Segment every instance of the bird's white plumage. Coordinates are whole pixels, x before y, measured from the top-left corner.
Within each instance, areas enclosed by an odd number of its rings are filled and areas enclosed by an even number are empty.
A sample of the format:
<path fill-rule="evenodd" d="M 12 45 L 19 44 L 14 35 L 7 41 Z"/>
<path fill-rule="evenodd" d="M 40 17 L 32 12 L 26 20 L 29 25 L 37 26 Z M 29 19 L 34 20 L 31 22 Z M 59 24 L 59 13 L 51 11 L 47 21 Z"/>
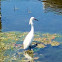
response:
<path fill-rule="evenodd" d="M 29 23 L 30 25 L 31 23 L 31 30 L 25 38 L 23 44 L 24 49 L 27 49 L 31 44 L 33 40 L 34 36 L 34 27 L 33 23 L 34 17 L 31 17 Z"/>
<path fill-rule="evenodd" d="M 34 34 L 30 31 L 26 37 L 23 43 L 24 47 L 24 49 L 28 48 L 31 44 L 33 40 L 34 36 Z"/>

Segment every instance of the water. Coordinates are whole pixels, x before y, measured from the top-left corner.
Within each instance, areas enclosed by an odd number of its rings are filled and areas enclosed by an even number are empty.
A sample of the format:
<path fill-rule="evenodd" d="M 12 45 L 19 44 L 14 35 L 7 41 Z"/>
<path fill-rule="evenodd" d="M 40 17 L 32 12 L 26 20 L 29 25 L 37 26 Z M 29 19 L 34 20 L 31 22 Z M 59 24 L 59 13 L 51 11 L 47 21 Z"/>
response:
<path fill-rule="evenodd" d="M 0 11 L 1 9 L 0 14 L 0 31 L 4 33 L 4 36 L 3 34 L 0 34 L 3 40 L 2 45 L 6 44 L 5 45 L 5 49 L 6 48 L 8 49 L 4 51 L 3 49 L 3 52 L 0 51 L 1 56 L 0 57 L 1 60 L 0 61 L 2 60 L 3 61 L 4 59 L 4 62 L 28 62 L 31 58 L 32 62 L 39 62 L 37 61 L 42 62 L 62 62 L 62 38 L 61 32 L 62 34 L 62 1 L 60 0 L 45 0 L 45 1 L 43 0 L 43 2 L 40 0 L 33 0 L 35 1 L 31 0 L 1 0 L 0 7 L 1 5 Z M 52 47 L 50 44 L 45 46 L 48 46 L 44 48 L 37 48 L 37 47 L 32 50 L 35 52 L 30 51 L 32 52 L 26 51 L 26 52 L 22 49 L 24 48 L 20 48 L 23 42 L 23 40 L 26 34 L 22 34 L 22 33 L 31 31 L 30 30 L 31 25 L 30 27 L 29 22 L 30 17 L 31 17 L 33 16 L 39 20 L 38 22 L 34 22 L 35 31 L 42 39 L 41 33 L 49 33 L 51 34 L 58 33 L 56 34 L 59 36 L 54 39 L 53 40 L 53 41 L 57 41 L 61 43 L 60 45 L 56 47 Z M 7 33 L 5 35 L 4 31 L 5 32 Z M 60 36 L 57 34 L 60 34 L 61 36 Z M 7 32 L 10 31 L 10 33 Z M 11 47 L 10 48 L 10 49 L 7 48 Z M 26 60 L 29 59 L 28 61 Z M 1 47 L 0 49 L 1 51 Z M 52 38 L 52 35 L 51 36 Z M 21 36 L 23 37 L 20 37 Z"/>
<path fill-rule="evenodd" d="M 1 20 L 2 24 L 1 22 L 2 26 L 1 31 L 18 31 L 25 32 L 30 30 L 29 20 L 31 16 L 33 16 L 39 20 L 39 22 L 34 22 L 35 29 L 36 33 L 37 31 L 40 32 L 44 32 L 57 33 L 61 33 L 62 31 L 62 20 L 61 22 L 62 18 L 62 15 L 60 14 L 61 12 L 55 10 L 60 10 L 61 9 L 62 10 L 61 8 L 55 8 L 55 6 L 53 6 L 53 4 L 51 5 L 52 4 L 48 5 L 50 4 L 45 4 L 45 2 L 43 2 L 36 0 L 32 1 L 34 0 L 22 0 L 24 1 L 20 0 L 16 1 L 18 0 L 4 0 L 6 1 L 1 1 L 1 16 L 2 14 Z M 53 8 L 50 7 L 52 6 Z"/>

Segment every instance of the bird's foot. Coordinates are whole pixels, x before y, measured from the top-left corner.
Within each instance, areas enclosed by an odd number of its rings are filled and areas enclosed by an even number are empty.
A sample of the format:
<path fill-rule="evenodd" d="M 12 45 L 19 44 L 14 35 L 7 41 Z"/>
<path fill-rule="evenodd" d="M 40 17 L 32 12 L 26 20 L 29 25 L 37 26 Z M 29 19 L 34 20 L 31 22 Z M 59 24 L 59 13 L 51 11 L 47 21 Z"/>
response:
<path fill-rule="evenodd" d="M 37 43 L 31 46 L 29 46 L 29 50 L 31 50 L 31 49 L 36 47 L 39 43 Z"/>

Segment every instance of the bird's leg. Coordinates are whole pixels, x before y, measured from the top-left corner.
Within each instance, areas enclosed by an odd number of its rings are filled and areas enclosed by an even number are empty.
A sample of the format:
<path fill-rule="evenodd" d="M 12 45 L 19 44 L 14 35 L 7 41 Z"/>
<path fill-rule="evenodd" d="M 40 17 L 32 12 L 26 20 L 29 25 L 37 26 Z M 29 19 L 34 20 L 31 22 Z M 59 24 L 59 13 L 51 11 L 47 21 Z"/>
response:
<path fill-rule="evenodd" d="M 29 50 L 31 50 L 31 44 L 29 47 Z"/>

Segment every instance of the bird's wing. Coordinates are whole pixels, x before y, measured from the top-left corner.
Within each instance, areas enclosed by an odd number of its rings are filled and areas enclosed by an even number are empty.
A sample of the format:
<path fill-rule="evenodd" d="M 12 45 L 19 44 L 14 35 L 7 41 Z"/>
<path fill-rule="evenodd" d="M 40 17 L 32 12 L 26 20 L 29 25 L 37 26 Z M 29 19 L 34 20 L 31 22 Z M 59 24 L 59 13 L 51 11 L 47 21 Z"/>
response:
<path fill-rule="evenodd" d="M 24 49 L 28 48 L 31 43 L 32 43 L 34 35 L 30 32 L 29 32 L 25 39 L 23 43 L 24 47 Z"/>

